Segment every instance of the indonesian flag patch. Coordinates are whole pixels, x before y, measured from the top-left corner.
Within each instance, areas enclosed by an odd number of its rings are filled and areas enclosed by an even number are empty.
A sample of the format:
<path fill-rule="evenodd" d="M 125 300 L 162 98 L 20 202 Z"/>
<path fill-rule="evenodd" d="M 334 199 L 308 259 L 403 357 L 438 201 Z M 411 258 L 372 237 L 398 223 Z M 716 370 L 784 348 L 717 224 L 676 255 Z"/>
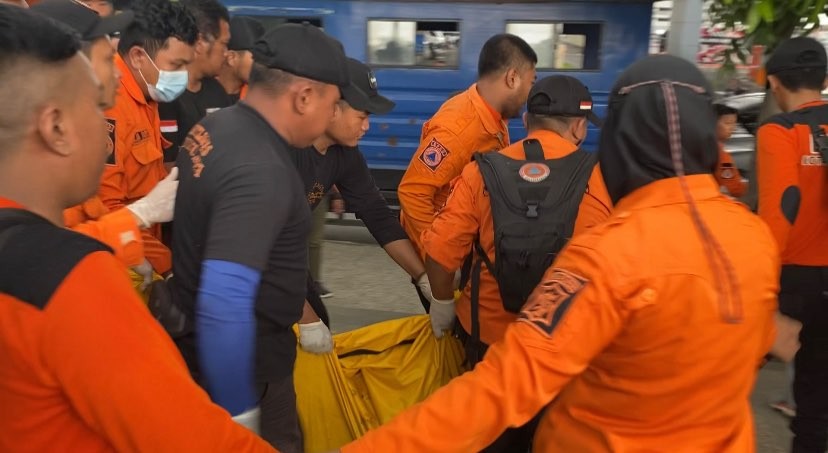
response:
<path fill-rule="evenodd" d="M 160 131 L 163 133 L 173 133 L 178 132 L 178 127 L 177 120 L 161 120 L 160 123 Z"/>
<path fill-rule="evenodd" d="M 593 106 L 592 102 L 588 101 L 581 101 L 580 104 L 580 110 L 584 111 L 591 111 Z"/>

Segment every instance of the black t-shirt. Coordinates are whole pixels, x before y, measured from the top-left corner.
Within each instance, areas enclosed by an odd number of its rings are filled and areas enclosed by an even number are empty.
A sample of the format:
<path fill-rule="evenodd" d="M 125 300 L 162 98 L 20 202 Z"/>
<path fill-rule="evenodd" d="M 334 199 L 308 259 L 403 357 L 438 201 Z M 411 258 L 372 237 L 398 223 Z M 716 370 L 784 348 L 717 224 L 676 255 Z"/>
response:
<path fill-rule="evenodd" d="M 335 145 L 329 148 L 325 154 L 320 153 L 313 147 L 292 151 L 293 160 L 303 181 L 307 199 L 312 209 L 320 203 L 322 197 L 336 184 L 349 210 L 362 220 L 376 240 L 382 246 L 399 239 L 408 239 L 398 220 L 381 195 L 371 175 L 360 149 Z"/>
<path fill-rule="evenodd" d="M 193 321 L 203 260 L 231 261 L 261 271 L 261 281 L 256 297 L 257 341 L 257 379 L 264 380 L 282 378 L 292 373 L 297 339 L 290 328 L 301 318 L 306 291 L 306 275 L 308 267 L 307 241 L 311 225 L 311 215 L 299 176 L 289 156 L 294 151 L 258 113 L 242 102 L 208 116 L 194 128 L 183 144 L 177 161 L 180 181 L 176 200 L 173 251 L 174 289 L 176 301 Z M 176 340 L 196 377 L 197 375 L 194 335 L 191 331 L 184 340 Z"/>
<path fill-rule="evenodd" d="M 171 103 L 159 103 L 159 115 L 161 122 L 162 136 L 173 144 L 164 150 L 165 162 L 175 162 L 180 147 L 190 130 L 205 116 L 220 109 L 235 104 L 226 93 L 222 85 L 215 78 L 204 78 L 202 82 L 201 90 L 197 92 L 186 90 Z"/>

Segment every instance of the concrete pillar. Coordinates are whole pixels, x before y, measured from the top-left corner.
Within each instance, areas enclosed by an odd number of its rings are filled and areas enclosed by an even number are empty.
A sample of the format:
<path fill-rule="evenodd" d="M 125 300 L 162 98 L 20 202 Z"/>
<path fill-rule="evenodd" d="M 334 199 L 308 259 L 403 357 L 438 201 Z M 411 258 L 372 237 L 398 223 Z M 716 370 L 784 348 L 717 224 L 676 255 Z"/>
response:
<path fill-rule="evenodd" d="M 695 63 L 699 47 L 699 43 L 703 11 L 704 0 L 673 0 L 671 23 L 668 36 L 667 53 L 684 58 Z"/>

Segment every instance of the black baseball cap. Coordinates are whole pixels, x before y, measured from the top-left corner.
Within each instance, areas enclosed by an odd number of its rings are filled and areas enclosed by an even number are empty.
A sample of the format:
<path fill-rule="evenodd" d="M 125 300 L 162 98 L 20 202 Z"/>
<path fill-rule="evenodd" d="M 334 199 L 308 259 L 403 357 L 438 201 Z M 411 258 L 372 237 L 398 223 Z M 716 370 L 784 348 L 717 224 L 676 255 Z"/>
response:
<path fill-rule="evenodd" d="M 776 74 L 780 72 L 794 69 L 815 68 L 822 68 L 824 69 L 828 67 L 828 56 L 826 56 L 826 51 L 823 45 L 815 39 L 806 37 L 799 37 L 786 40 L 779 44 L 767 62 L 765 68 L 768 75 Z"/>
<path fill-rule="evenodd" d="M 229 25 L 231 37 L 228 43 L 228 50 L 239 51 L 252 50 L 255 43 L 265 34 L 265 29 L 262 23 L 254 18 L 243 16 L 235 16 L 231 18 Z"/>
<path fill-rule="evenodd" d="M 392 110 L 395 106 L 394 102 L 379 94 L 377 86 L 377 80 L 372 70 L 368 66 L 357 60 L 348 57 L 348 67 L 350 79 L 350 84 L 341 89 L 343 99 L 354 109 L 374 114 L 385 114 Z"/>
<path fill-rule="evenodd" d="M 254 61 L 267 67 L 282 70 L 294 75 L 344 88 L 350 83 L 346 57 L 341 43 L 327 35 L 318 28 L 309 24 L 282 24 L 266 32 L 255 44 L 252 50 Z"/>
<path fill-rule="evenodd" d="M 536 82 L 530 92 L 527 103 L 527 111 L 532 114 L 544 116 L 560 116 L 585 117 L 594 125 L 601 127 L 602 122 L 593 111 L 593 102 L 589 89 L 577 79 L 569 76 L 556 75 L 544 78 Z"/>
<path fill-rule="evenodd" d="M 126 11 L 106 17 L 102 17 L 95 11 L 77 0 L 43 0 L 32 6 L 31 10 L 64 24 L 75 30 L 80 35 L 82 40 L 89 41 L 120 32 L 132 23 L 135 15 L 130 11 Z"/>

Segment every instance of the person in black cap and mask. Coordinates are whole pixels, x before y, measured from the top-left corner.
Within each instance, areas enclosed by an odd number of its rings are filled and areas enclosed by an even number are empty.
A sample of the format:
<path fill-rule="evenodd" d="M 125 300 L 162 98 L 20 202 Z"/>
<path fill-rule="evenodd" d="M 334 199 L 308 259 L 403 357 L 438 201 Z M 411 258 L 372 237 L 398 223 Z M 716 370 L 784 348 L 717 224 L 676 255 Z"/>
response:
<path fill-rule="evenodd" d="M 365 160 L 358 147 L 358 142 L 369 129 L 369 114 L 386 114 L 395 107 L 393 102 L 379 94 L 375 75 L 368 66 L 354 59 L 348 59 L 350 85 L 342 89 L 343 98 L 337 105 L 334 120 L 310 148 L 292 152 L 293 160 L 303 180 L 308 202 L 312 210 L 335 184 L 350 211 L 363 221 L 380 246 L 411 276 L 424 293 L 431 294 L 423 264 L 397 219 L 376 187 Z M 319 315 L 308 318 L 309 324 L 299 324 L 303 331 L 299 341 L 305 350 L 318 353 L 329 352 L 332 348 L 331 335 L 322 322 L 327 320 L 326 311 L 310 280 L 308 298 L 311 306 Z"/>
<path fill-rule="evenodd" d="M 194 46 L 194 58 L 187 64 L 188 78 L 187 88 L 174 101 L 159 104 L 160 127 L 164 137 L 170 144 L 164 148 L 164 161 L 169 167 L 175 162 L 180 147 L 191 128 L 206 115 L 233 104 L 216 78 L 224 62 L 230 38 L 229 15 L 228 9 L 217 0 L 181 0 L 181 2 L 194 17 L 198 28 L 198 38 Z"/>
<path fill-rule="evenodd" d="M 825 88 L 828 60 L 823 44 L 811 38 L 794 38 L 781 43 L 765 65 L 771 92 L 784 113 L 769 118 L 757 131 L 757 148 L 758 214 L 770 227 L 781 251 L 781 291 L 779 296 L 780 312 L 803 323 L 799 337 L 801 346 L 794 359 L 794 395 L 796 414 L 791 424 L 794 435 L 792 452 L 824 452 L 828 446 L 828 168 L 825 163 L 828 156 L 828 105 L 821 99 L 821 91 Z"/>
<path fill-rule="evenodd" d="M 264 26 L 254 18 L 242 16 L 233 16 L 230 21 L 230 31 L 231 35 L 225 60 L 217 78 L 233 103 L 245 98 L 248 88 L 248 83 L 253 63 L 252 49 L 254 44 L 264 33 Z"/>
<path fill-rule="evenodd" d="M 298 423 L 293 378 L 297 339 L 291 328 L 303 316 L 307 270 L 307 237 L 310 227 L 310 213 L 301 180 L 290 158 L 294 147 L 308 147 L 323 133 L 333 117 L 341 88 L 350 83 L 342 45 L 311 25 L 284 24 L 273 29 L 256 42 L 248 98 L 236 105 L 207 116 L 189 132 L 176 162 L 181 171 L 173 234 L 174 277 L 171 281 L 175 301 L 191 322 L 176 340 L 195 377 L 217 402 L 283 452 L 302 452 L 302 434 Z"/>
<path fill-rule="evenodd" d="M 610 93 L 608 115 L 600 133 L 599 163 L 615 208 L 608 220 L 571 239 L 528 300 L 518 318 L 472 372 L 459 377 L 420 404 L 402 413 L 387 425 L 342 448 L 342 452 L 478 452 L 508 427 L 526 423 L 545 407 L 531 450 L 537 452 L 661 451 L 674 447 L 685 451 L 748 452 L 756 448 L 749 397 L 760 363 L 773 341 L 779 259 L 769 229 L 745 207 L 721 194 L 713 176 L 718 158 L 710 85 L 693 63 L 670 56 L 652 56 L 639 61 L 622 74 Z"/>

